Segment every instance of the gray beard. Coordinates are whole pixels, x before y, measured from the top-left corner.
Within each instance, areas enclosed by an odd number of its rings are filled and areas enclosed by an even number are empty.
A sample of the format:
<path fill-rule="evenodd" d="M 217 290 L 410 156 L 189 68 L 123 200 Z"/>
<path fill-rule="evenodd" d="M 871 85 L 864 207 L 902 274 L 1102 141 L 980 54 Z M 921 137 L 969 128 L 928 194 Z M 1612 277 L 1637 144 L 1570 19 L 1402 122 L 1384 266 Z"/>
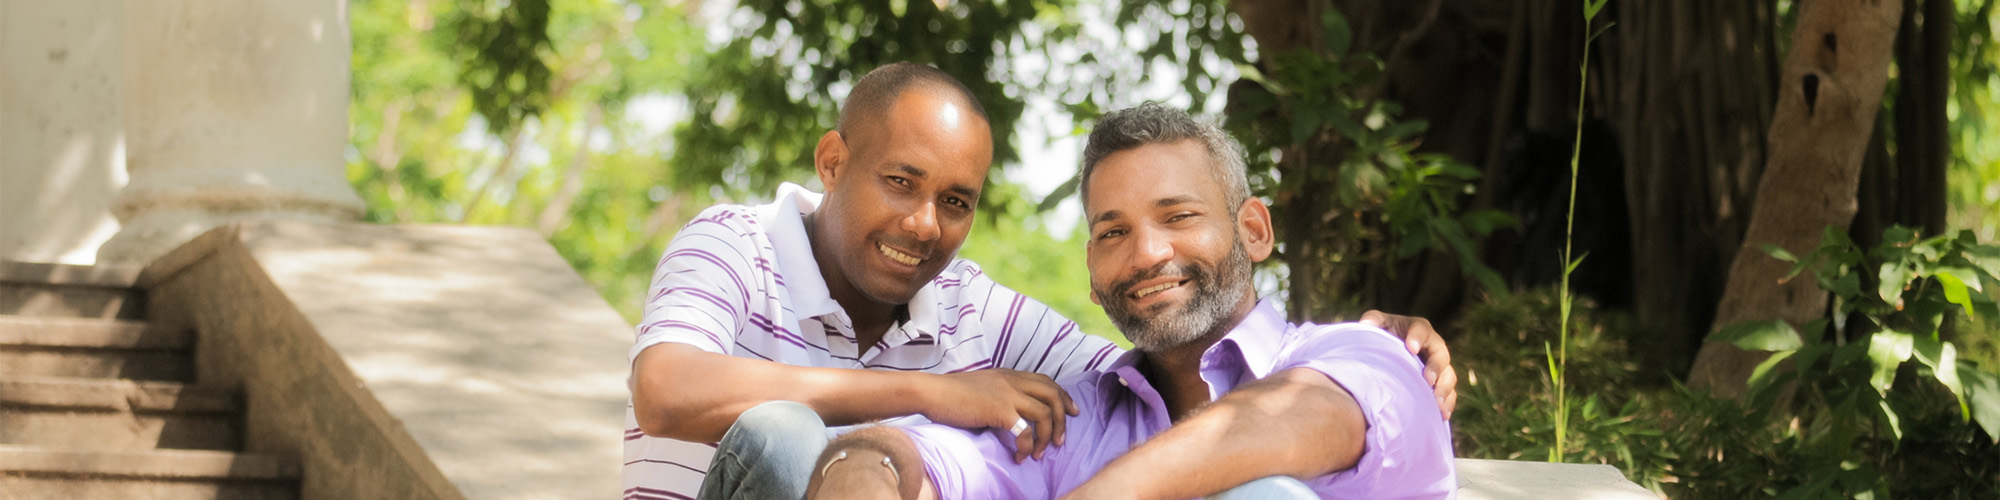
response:
<path fill-rule="evenodd" d="M 1136 350 L 1154 352 L 1184 345 L 1218 329 L 1231 320 L 1242 290 L 1247 287 L 1251 276 L 1251 267 L 1245 247 L 1239 241 L 1216 270 L 1206 269 L 1198 265 L 1181 267 L 1169 264 L 1115 284 L 1106 290 L 1097 290 L 1108 317 L 1134 345 Z M 1143 312 L 1135 310 L 1130 306 L 1129 292 L 1137 283 L 1162 276 L 1186 277 L 1194 292 L 1184 307 L 1170 310 L 1171 304 L 1158 304 Z"/>

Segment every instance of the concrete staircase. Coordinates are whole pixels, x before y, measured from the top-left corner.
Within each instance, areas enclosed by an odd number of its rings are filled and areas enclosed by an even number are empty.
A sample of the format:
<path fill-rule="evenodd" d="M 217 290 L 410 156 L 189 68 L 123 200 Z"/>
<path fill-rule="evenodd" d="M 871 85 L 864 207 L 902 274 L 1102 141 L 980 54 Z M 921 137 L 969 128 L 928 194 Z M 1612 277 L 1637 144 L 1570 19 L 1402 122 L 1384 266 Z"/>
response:
<path fill-rule="evenodd" d="M 144 292 L 131 287 L 139 271 L 133 268 L 89 267 L 0 261 L 0 500 L 98 498 L 266 500 L 298 498 L 301 467 L 295 458 L 242 452 L 244 401 L 236 391 L 199 384 L 195 373 L 193 332 L 148 328 Z"/>

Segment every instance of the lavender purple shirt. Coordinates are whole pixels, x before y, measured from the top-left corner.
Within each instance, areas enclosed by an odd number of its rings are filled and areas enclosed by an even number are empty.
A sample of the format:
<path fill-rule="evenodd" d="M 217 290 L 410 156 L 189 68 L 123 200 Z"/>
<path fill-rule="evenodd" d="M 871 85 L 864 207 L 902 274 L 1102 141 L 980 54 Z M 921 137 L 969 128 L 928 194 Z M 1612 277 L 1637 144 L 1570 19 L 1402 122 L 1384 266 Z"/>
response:
<path fill-rule="evenodd" d="M 1209 384 L 1212 400 L 1246 383 L 1285 369 L 1306 368 L 1322 372 L 1347 390 L 1360 405 L 1368 425 L 1363 453 L 1354 468 L 1312 478 L 1305 483 L 1323 498 L 1401 499 L 1406 498 L 1451 498 L 1457 485 L 1448 423 L 1441 419 L 1418 362 L 1395 336 L 1377 328 L 1354 323 L 1290 325 L 1269 301 L 1264 301 L 1240 324 L 1202 355 L 1201 376 Z M 1064 447 L 1051 447 L 1043 459 L 1013 463 L 1012 438 L 1002 431 L 970 431 L 934 424 L 903 428 L 915 441 L 941 497 L 948 500 L 1051 499 L 1078 486 L 1111 461 L 1170 426 L 1170 414 L 1159 395 L 1136 366 L 1140 354 L 1131 351 L 1104 368 L 1068 379 L 1063 382 L 1082 413 L 1068 420 Z"/>

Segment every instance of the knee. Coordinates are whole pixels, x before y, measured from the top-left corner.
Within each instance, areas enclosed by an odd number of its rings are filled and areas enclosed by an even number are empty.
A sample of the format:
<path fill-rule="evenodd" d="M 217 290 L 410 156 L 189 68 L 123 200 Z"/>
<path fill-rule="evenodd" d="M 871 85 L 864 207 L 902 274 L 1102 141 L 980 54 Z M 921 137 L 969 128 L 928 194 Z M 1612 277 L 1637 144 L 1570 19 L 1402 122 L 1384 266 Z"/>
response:
<path fill-rule="evenodd" d="M 826 428 L 821 418 L 811 408 L 799 403 L 787 401 L 772 401 L 757 405 L 742 413 L 725 436 L 724 441 L 736 441 L 743 444 L 756 443 L 796 443 L 817 441 L 823 443 L 827 439 Z"/>

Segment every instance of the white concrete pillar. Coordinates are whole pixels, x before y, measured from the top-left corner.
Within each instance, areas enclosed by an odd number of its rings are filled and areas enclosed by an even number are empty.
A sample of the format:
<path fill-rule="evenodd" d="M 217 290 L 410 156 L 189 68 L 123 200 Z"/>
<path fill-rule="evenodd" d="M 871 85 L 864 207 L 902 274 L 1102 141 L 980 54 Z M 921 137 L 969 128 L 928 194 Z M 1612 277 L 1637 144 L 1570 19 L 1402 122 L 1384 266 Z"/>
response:
<path fill-rule="evenodd" d="M 343 153 L 347 141 L 351 43 L 345 0 L 145 0 L 126 2 L 124 117 L 129 184 L 116 197 L 111 209 L 125 227 L 98 251 L 100 261 L 148 262 L 216 225 L 250 217 L 326 221 L 359 219 L 364 205 L 346 180 Z"/>
<path fill-rule="evenodd" d="M 120 88 L 123 71 L 123 0 L 0 0 L 0 260 L 91 264 L 99 246 L 120 228 L 108 208 L 116 191 L 125 184 Z"/>

